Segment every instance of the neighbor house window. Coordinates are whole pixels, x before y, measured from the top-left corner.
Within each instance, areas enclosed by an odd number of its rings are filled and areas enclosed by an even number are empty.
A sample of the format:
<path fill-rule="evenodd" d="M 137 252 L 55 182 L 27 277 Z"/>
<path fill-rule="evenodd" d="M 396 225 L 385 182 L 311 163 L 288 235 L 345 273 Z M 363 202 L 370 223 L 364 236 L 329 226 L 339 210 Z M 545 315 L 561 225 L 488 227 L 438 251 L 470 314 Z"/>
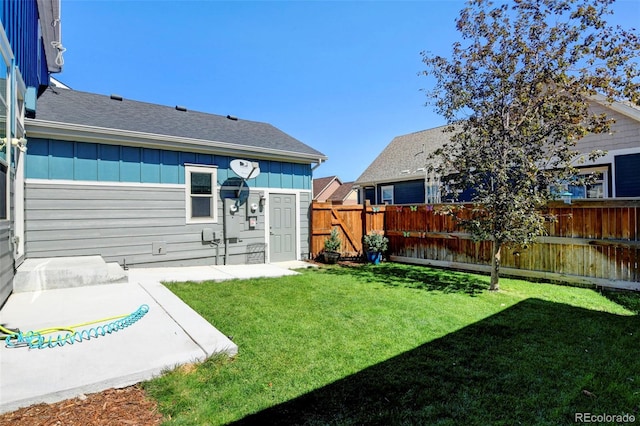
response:
<path fill-rule="evenodd" d="M 572 195 L 572 199 L 587 198 L 605 198 L 609 195 L 607 193 L 608 183 L 607 179 L 608 175 L 608 167 L 601 167 L 599 168 L 595 168 L 581 169 L 579 175 L 581 177 L 589 177 L 592 179 L 589 184 L 583 185 L 569 185 L 568 190 Z"/>
<path fill-rule="evenodd" d="M 216 195 L 217 185 L 217 168 L 204 166 L 185 166 L 185 175 L 186 219 L 187 223 L 208 223 L 217 222 L 217 199 Z"/>
<path fill-rule="evenodd" d="M 393 204 L 394 200 L 394 189 L 393 185 L 389 185 L 385 186 L 381 186 L 381 204 Z"/>
<path fill-rule="evenodd" d="M 579 170 L 578 177 L 582 179 L 589 179 L 589 184 L 572 183 L 568 182 L 556 184 L 551 186 L 551 192 L 559 197 L 571 194 L 571 199 L 595 199 L 608 197 L 608 167 L 602 167 L 584 168 Z"/>

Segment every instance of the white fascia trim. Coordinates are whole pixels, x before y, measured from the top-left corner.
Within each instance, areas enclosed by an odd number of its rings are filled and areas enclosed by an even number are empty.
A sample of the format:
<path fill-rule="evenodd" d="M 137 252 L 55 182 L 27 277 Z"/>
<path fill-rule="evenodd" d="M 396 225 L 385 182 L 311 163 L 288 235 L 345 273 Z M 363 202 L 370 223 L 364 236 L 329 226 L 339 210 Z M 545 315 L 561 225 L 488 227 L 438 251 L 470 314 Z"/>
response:
<path fill-rule="evenodd" d="M 640 121 L 640 109 L 626 104 L 622 102 L 609 102 L 604 95 L 595 95 L 590 97 L 590 99 L 605 107 L 615 111 L 637 121 Z"/>
<path fill-rule="evenodd" d="M 373 181 L 358 181 L 354 182 L 354 187 L 363 188 L 370 187 L 379 186 L 383 184 L 393 184 L 411 181 L 425 180 L 426 175 L 425 171 L 417 174 L 406 175 L 402 177 L 385 179 Z"/>
<path fill-rule="evenodd" d="M 573 167 L 579 168 L 591 166 L 597 166 L 606 163 L 614 164 L 615 157 L 623 155 L 635 154 L 640 153 L 640 147 L 636 148 L 628 148 L 615 150 L 602 150 L 607 152 L 606 154 L 591 161 L 587 158 L 589 153 L 583 153 L 579 156 L 584 157 L 585 161 L 581 163 L 577 162 L 580 157 L 577 158 L 571 163 Z"/>
<path fill-rule="evenodd" d="M 187 149 L 205 153 L 233 155 L 237 154 L 266 159 L 286 160 L 306 164 L 311 164 L 319 160 L 317 155 L 265 148 L 244 146 L 226 142 L 197 139 L 167 135 L 81 125 L 40 120 L 36 119 L 26 119 L 25 123 L 29 137 L 38 137 L 42 138 L 133 146 L 139 146 L 158 149 L 179 150 Z"/>
<path fill-rule="evenodd" d="M 94 181 L 71 180 L 55 179 L 46 179 L 30 178 L 25 180 L 25 184 L 56 185 L 85 186 L 121 187 L 155 188 L 170 189 L 185 189 L 185 184 L 172 184 L 150 183 L 124 182 Z"/>

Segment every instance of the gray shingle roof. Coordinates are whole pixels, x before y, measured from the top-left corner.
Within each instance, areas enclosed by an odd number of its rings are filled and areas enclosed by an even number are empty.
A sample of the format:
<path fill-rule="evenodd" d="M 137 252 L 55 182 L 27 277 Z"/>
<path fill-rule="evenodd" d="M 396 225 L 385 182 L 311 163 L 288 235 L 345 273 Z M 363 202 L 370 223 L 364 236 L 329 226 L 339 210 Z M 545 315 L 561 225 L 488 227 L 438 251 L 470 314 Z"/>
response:
<path fill-rule="evenodd" d="M 391 181 L 414 180 L 425 176 L 425 168 L 429 155 L 449 141 L 453 133 L 444 133 L 445 126 L 395 137 L 391 142 L 354 183 L 360 186 L 364 185 Z"/>
<path fill-rule="evenodd" d="M 48 88 L 38 99 L 35 119 L 46 121 L 139 132 L 150 134 L 173 136 L 215 142 L 224 142 L 258 149 L 263 148 L 305 155 L 325 159 L 323 154 L 267 123 L 239 119 L 233 120 L 223 116 L 194 111 L 181 111 L 171 107 L 125 99 L 116 101 L 109 96 L 59 88 Z"/>

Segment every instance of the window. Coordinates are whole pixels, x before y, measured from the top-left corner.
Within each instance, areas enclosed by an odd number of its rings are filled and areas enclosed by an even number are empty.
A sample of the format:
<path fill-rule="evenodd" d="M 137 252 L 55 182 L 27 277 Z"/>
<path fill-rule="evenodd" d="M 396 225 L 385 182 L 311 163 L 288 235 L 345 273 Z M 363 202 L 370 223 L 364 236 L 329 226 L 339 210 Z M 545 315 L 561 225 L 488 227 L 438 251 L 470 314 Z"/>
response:
<path fill-rule="evenodd" d="M 566 196 L 570 194 L 572 199 L 587 199 L 608 198 L 608 167 L 597 167 L 580 169 L 578 176 L 579 180 L 589 179 L 587 184 L 565 182 L 551 186 L 551 191 L 558 196 Z"/>
<path fill-rule="evenodd" d="M 385 186 L 381 186 L 381 204 L 393 204 L 394 200 L 394 189 L 393 185 L 389 185 Z"/>
<path fill-rule="evenodd" d="M 580 170 L 579 176 L 585 178 L 590 178 L 592 179 L 589 184 L 583 185 L 569 185 L 568 190 L 572 195 L 572 199 L 589 198 L 607 198 L 607 188 L 608 186 L 607 181 L 608 171 L 607 167 L 601 167 L 599 168 L 589 168 Z"/>
<path fill-rule="evenodd" d="M 217 183 L 217 168 L 205 166 L 185 166 L 186 223 L 212 223 L 217 222 L 217 199 L 216 195 Z"/>
<path fill-rule="evenodd" d="M 425 180 L 425 203 L 430 204 L 436 204 L 441 202 L 441 194 L 440 190 L 441 184 L 439 177 L 432 176 L 428 176 Z"/>

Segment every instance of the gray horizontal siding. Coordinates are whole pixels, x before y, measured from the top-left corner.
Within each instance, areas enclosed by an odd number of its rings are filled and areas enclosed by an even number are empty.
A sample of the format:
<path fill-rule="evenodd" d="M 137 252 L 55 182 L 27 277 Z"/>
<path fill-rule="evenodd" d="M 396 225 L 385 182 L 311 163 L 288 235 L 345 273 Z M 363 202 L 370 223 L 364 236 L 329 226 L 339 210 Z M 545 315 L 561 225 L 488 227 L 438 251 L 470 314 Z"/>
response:
<path fill-rule="evenodd" d="M 221 241 L 218 251 L 221 263 L 225 252 L 223 236 L 223 221 L 222 202 L 218 202 L 219 220 L 217 224 L 185 224 L 185 196 L 183 188 L 172 186 L 118 186 L 36 183 L 28 182 L 26 186 L 26 256 L 32 258 L 90 255 L 101 255 L 106 261 L 132 265 L 143 265 L 160 263 L 182 265 L 215 263 L 216 247 L 202 242 L 201 235 L 203 228 L 212 228 Z M 229 244 L 228 263 L 242 264 L 247 262 L 247 256 L 264 242 L 264 215 L 259 213 L 257 229 L 243 231 L 238 242 Z M 152 252 L 153 243 L 166 242 L 166 254 L 159 255 Z"/>
<path fill-rule="evenodd" d="M 310 226 L 310 219 L 311 193 L 305 192 L 300 194 L 300 239 L 301 245 L 300 247 L 302 259 L 308 259 L 310 250 L 309 248 L 311 231 Z"/>
<path fill-rule="evenodd" d="M 0 306 L 2 306 L 11 293 L 13 289 L 14 266 L 12 248 L 10 243 L 11 229 L 9 221 L 4 220 L 0 222 Z"/>

